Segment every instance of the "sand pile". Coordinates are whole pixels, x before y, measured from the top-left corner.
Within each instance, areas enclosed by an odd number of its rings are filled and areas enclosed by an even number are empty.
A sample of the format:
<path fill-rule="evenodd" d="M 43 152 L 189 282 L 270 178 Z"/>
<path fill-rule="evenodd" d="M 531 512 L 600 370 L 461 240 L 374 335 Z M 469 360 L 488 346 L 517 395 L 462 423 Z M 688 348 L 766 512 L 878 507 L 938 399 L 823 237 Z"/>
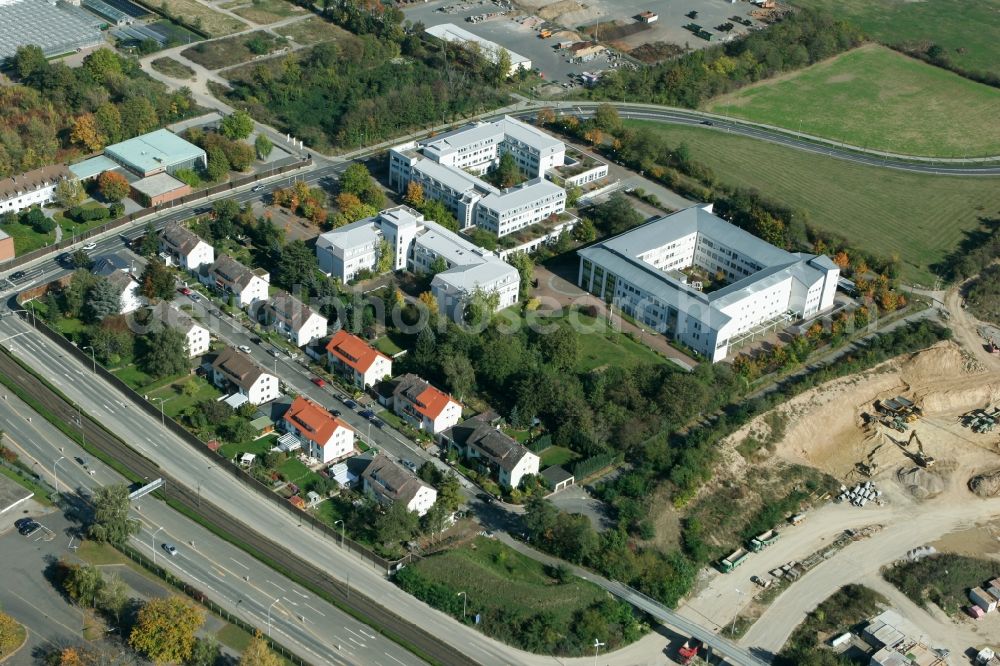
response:
<path fill-rule="evenodd" d="M 918 499 L 930 499 L 938 495 L 945 490 L 946 483 L 939 475 L 917 466 L 909 468 L 900 468 L 897 473 L 897 480 L 911 495 Z"/>
<path fill-rule="evenodd" d="M 977 475 L 971 478 L 969 482 L 969 487 L 972 492 L 981 497 L 987 498 L 1000 496 L 1000 468 L 993 471 Z"/>

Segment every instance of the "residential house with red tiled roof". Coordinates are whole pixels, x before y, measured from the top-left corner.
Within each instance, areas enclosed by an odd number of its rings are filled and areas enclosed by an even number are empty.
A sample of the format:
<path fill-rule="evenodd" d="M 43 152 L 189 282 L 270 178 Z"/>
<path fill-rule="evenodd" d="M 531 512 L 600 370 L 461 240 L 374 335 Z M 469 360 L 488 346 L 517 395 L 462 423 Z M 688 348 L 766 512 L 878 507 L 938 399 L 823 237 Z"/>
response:
<path fill-rule="evenodd" d="M 392 405 L 395 413 L 418 428 L 435 435 L 457 424 L 462 414 L 462 405 L 446 393 L 441 391 L 416 375 L 406 374 L 394 380 L 392 391 Z"/>
<path fill-rule="evenodd" d="M 309 456 L 320 460 L 325 464 L 346 456 L 354 451 L 354 430 L 344 422 L 316 403 L 299 395 L 284 414 L 282 425 L 285 431 L 295 434 L 299 439 L 305 451 Z"/>
<path fill-rule="evenodd" d="M 392 375 L 392 362 L 390 358 L 375 349 L 360 338 L 342 329 L 333 335 L 326 348 L 330 370 L 349 378 L 357 387 L 364 389 Z"/>

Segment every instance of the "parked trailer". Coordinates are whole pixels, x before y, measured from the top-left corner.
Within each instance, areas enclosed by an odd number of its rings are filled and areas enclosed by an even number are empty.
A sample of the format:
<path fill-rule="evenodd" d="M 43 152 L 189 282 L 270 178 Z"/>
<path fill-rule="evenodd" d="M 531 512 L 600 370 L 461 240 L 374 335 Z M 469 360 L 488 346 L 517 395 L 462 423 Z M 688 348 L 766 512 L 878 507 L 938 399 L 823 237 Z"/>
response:
<path fill-rule="evenodd" d="M 750 544 L 751 548 L 754 552 L 759 552 L 777 541 L 779 537 L 779 533 L 776 530 L 772 529 L 759 535 L 751 540 Z"/>
<path fill-rule="evenodd" d="M 680 664 L 685 665 L 690 664 L 697 655 L 702 646 L 702 642 L 697 639 L 688 639 L 679 650 L 678 654 L 680 658 Z"/>
<path fill-rule="evenodd" d="M 801 514 L 796 514 L 789 518 L 790 525 L 798 525 L 803 521 L 805 517 L 805 513 L 799 513 Z"/>
<path fill-rule="evenodd" d="M 725 558 L 721 560 L 720 565 L 722 572 L 726 573 L 730 572 L 745 562 L 751 553 L 744 548 L 740 548 Z"/>

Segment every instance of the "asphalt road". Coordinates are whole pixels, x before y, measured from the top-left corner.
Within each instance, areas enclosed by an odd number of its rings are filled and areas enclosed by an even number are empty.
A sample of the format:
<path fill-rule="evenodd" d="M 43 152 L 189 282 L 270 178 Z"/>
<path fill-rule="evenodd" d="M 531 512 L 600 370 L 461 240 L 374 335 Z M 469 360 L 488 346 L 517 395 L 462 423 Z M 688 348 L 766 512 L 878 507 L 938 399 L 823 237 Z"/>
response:
<path fill-rule="evenodd" d="M 133 516 L 142 522 L 142 532 L 131 540 L 133 545 L 182 580 L 203 591 L 211 600 L 267 633 L 269 617 L 272 637 L 313 663 L 336 664 L 416 665 L 424 662 L 354 618 L 261 563 L 150 495 L 133 503 Z M 7 444 L 51 484 L 63 492 L 89 497 L 97 486 L 128 482 L 123 477 L 93 457 L 12 394 L 0 401 L 0 419 L 4 424 Z M 66 552 L 73 527 L 58 513 L 40 519 L 43 525 L 51 524 L 54 531 L 33 536 L 30 541 L 53 543 Z M 60 609 L 58 604 L 48 603 L 41 611 L 54 617 L 52 631 L 41 634 L 54 642 L 66 633 L 60 630 L 74 617 L 74 608 Z M 27 590 L 22 594 L 37 605 L 43 596 Z M 176 546 L 177 554 L 170 557 L 162 547 L 166 542 Z M 37 569 L 37 562 L 16 559 L 20 566 Z"/>

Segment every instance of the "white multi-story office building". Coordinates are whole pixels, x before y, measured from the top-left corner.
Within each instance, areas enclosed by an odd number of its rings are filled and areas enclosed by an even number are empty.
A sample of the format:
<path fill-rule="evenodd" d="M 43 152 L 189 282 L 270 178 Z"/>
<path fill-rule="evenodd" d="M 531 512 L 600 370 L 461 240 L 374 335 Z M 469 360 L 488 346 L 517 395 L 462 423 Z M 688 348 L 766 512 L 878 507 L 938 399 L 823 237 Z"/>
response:
<path fill-rule="evenodd" d="M 454 213 L 462 228 L 478 226 L 502 237 L 565 211 L 565 190 L 544 178 L 547 173 L 566 164 L 566 149 L 562 141 L 509 116 L 497 121 L 477 124 L 423 141 L 408 142 L 390 150 L 390 186 L 403 193 L 411 181 L 420 184 L 425 197 L 441 201 Z M 505 153 L 511 155 L 519 168 L 530 179 L 516 187 L 500 189 L 476 177 L 494 168 Z"/>
<path fill-rule="evenodd" d="M 456 320 L 461 319 L 465 304 L 477 290 L 498 295 L 497 310 L 516 304 L 518 299 L 519 277 L 517 270 L 493 253 L 477 246 L 406 206 L 401 206 L 380 212 L 378 216 L 362 220 L 321 235 L 316 245 L 318 263 L 322 271 L 345 282 L 354 278 L 360 270 L 376 271 L 382 251 L 392 252 L 389 270 L 408 270 L 415 273 L 431 273 L 439 259 L 444 262 L 445 269 L 434 276 L 431 286 L 442 313 Z"/>
<path fill-rule="evenodd" d="M 661 218 L 579 251 L 580 261 L 578 284 L 647 326 L 685 344 L 714 362 L 725 358 L 730 346 L 755 330 L 786 320 L 810 317 L 832 308 L 840 269 L 826 256 L 784 251 L 714 216 L 709 205 L 692 207 Z M 680 270 L 695 267 L 726 282 L 722 288 L 705 293 Z"/>

